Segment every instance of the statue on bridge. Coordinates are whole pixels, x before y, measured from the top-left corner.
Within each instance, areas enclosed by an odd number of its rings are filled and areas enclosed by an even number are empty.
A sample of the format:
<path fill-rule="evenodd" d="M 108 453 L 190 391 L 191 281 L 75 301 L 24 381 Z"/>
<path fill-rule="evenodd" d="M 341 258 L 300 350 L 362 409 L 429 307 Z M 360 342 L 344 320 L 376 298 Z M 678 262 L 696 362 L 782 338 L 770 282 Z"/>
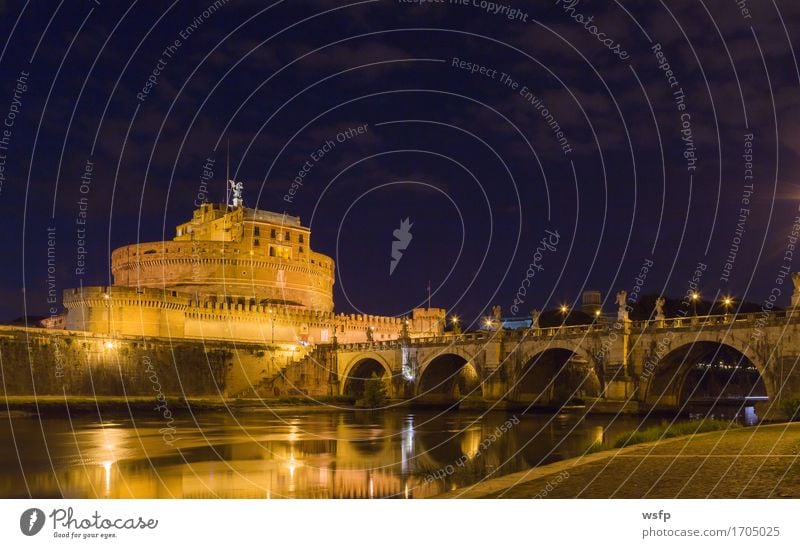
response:
<path fill-rule="evenodd" d="M 501 305 L 495 305 L 492 309 L 492 314 L 495 322 L 499 325 L 502 323 L 502 310 L 500 306 Z"/>
<path fill-rule="evenodd" d="M 539 322 L 540 316 L 540 312 L 538 309 L 534 309 L 530 311 L 531 317 L 531 324 L 530 328 L 533 329 L 539 329 L 540 327 Z"/>
<path fill-rule="evenodd" d="M 791 299 L 791 307 L 800 307 L 800 272 L 796 272 L 791 275 L 794 286 L 794 290 Z"/>
<path fill-rule="evenodd" d="M 655 320 L 663 323 L 665 319 L 664 311 L 665 299 L 661 296 L 656 299 L 655 304 Z"/>
<path fill-rule="evenodd" d="M 618 314 L 618 321 L 628 321 L 627 297 L 627 293 L 624 289 L 616 293 L 616 301 L 619 307 Z"/>

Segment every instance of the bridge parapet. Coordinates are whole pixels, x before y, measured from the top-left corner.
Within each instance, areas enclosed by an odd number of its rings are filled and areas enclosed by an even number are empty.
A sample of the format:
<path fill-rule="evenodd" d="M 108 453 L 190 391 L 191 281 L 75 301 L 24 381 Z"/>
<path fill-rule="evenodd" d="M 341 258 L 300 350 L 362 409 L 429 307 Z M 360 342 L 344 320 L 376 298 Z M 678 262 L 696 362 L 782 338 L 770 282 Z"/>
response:
<path fill-rule="evenodd" d="M 660 320 L 644 320 L 627 322 L 626 327 L 631 333 L 641 334 L 648 332 L 660 331 L 744 328 L 750 327 L 755 329 L 792 323 L 800 323 L 800 314 L 794 314 L 790 311 L 776 311 L 778 312 L 677 317 Z M 502 331 L 502 340 L 521 343 L 526 341 L 585 337 L 589 335 L 602 335 L 621 330 L 622 326 L 618 323 L 596 322 L 590 324 L 507 330 Z M 472 332 L 456 334 L 449 333 L 434 337 L 421 337 L 409 339 L 408 344 L 413 347 L 430 346 L 446 346 L 461 344 L 499 342 L 498 332 Z M 338 348 L 343 351 L 360 351 L 393 350 L 402 347 L 404 343 L 400 340 L 378 341 L 339 344 Z"/>
<path fill-rule="evenodd" d="M 644 320 L 631 322 L 631 330 L 639 332 L 654 330 L 665 330 L 686 329 L 691 330 L 715 328 L 744 328 L 749 327 L 758 328 L 783 325 L 789 323 L 800 323 L 800 314 L 793 313 L 793 311 L 777 311 L 775 312 L 764 312 L 740 314 L 677 317 L 663 320 Z"/>
<path fill-rule="evenodd" d="M 344 352 L 361 351 L 392 350 L 399 348 L 402 346 L 400 342 L 396 340 L 386 340 L 384 341 L 363 342 L 338 344 L 337 349 Z M 326 346 L 332 346 L 329 342 Z"/>

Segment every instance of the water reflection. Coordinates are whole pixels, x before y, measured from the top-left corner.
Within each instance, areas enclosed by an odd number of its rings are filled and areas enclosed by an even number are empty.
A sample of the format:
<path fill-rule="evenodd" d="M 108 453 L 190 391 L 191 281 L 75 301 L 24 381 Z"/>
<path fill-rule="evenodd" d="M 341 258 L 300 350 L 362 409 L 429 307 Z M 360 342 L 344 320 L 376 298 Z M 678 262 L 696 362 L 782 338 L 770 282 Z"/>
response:
<path fill-rule="evenodd" d="M 178 419 L 175 444 L 165 443 L 159 423 L 127 419 L 98 423 L 86 418 L 72 418 L 72 422 L 54 418 L 17 417 L 10 420 L 0 422 L 0 435 L 8 447 L 17 446 L 22 457 L 22 468 L 13 450 L 0 455 L 0 495 L 7 497 L 39 497 L 182 498 L 233 497 L 375 498 L 390 497 L 422 498 L 477 482 L 488 476 L 505 474 L 580 454 L 592 441 L 612 438 L 639 425 L 639 418 L 585 418 L 575 415 L 530 415 L 417 412 L 383 412 L 299 413 L 279 419 L 268 413 L 243 413 L 236 416 L 213 414 Z"/>

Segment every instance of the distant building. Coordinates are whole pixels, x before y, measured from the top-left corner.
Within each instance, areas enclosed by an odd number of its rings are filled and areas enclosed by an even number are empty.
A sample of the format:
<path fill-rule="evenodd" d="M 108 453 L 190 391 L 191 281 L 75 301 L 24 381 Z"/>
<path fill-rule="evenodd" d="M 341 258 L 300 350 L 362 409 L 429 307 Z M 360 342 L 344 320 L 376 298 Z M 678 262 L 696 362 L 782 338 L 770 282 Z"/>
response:
<path fill-rule="evenodd" d="M 64 329 L 65 325 L 65 315 L 61 314 L 60 315 L 46 316 L 26 316 L 17 318 L 10 322 L 9 325 L 27 327 L 39 327 L 49 329 Z"/>
<path fill-rule="evenodd" d="M 581 311 L 588 315 L 593 317 L 601 312 L 602 304 L 602 296 L 600 291 L 592 290 L 583 291 L 581 306 Z"/>

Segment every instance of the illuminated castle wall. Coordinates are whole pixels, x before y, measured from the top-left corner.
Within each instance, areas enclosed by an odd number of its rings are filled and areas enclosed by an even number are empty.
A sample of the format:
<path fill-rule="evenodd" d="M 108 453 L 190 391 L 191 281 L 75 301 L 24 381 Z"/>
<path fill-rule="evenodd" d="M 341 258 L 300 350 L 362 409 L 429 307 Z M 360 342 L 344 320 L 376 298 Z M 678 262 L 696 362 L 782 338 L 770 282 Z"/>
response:
<path fill-rule="evenodd" d="M 111 264 L 115 284 L 110 287 L 89 287 L 65 290 L 63 302 L 67 312 L 65 329 L 117 336 L 127 335 L 179 338 L 253 341 L 267 343 L 330 343 L 335 333 L 339 342 L 364 342 L 397 339 L 402 327 L 401 318 L 366 315 L 334 315 L 333 308 L 334 260 L 311 249 L 311 233 L 296 217 L 238 206 L 204 203 L 194 211 L 192 219 L 178 226 L 173 240 L 129 245 L 113 250 Z M 411 337 L 435 336 L 442 333 L 445 315 L 443 309 L 414 309 L 407 328 Z"/>

